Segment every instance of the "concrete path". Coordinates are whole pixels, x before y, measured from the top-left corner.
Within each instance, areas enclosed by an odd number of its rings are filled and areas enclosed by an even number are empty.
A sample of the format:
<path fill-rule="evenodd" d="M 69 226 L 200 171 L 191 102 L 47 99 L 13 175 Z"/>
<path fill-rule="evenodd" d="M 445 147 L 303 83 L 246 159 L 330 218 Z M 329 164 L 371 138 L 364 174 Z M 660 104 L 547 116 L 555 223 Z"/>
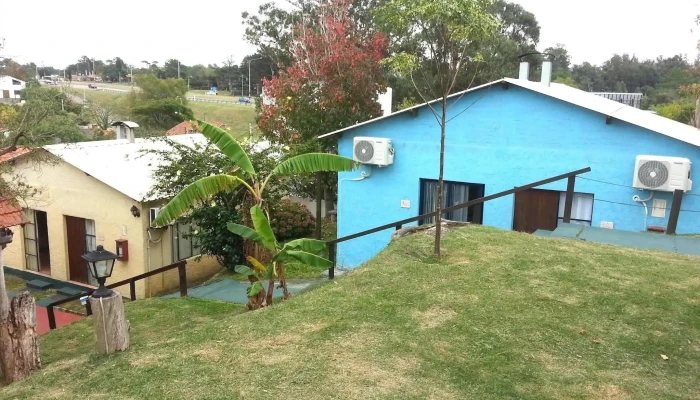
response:
<path fill-rule="evenodd" d="M 612 229 L 608 229 L 572 224 L 562 224 L 555 230 L 551 232 L 539 230 L 534 233 L 539 236 L 544 236 L 568 238 L 635 248 L 658 250 L 691 255 L 700 256 L 700 238 L 645 232 L 637 232 Z"/>
<path fill-rule="evenodd" d="M 246 290 L 251 284 L 246 281 L 238 281 L 230 279 L 224 279 L 218 281 L 188 289 L 188 296 L 190 297 L 244 304 L 248 301 Z M 326 280 L 322 278 L 315 278 L 313 279 L 299 279 L 287 280 L 288 289 L 290 293 L 297 293 L 310 287 Z M 275 286 L 274 298 L 280 298 L 283 292 Z M 179 293 L 174 293 L 162 297 L 169 298 L 179 297 Z M 268 281 L 263 281 L 264 287 L 267 291 Z"/>

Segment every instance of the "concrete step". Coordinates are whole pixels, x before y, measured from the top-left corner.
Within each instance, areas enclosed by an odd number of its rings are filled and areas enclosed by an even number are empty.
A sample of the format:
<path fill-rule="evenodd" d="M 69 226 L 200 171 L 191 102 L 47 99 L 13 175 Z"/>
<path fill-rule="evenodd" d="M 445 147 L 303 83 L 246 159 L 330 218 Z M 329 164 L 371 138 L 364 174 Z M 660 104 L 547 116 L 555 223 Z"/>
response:
<path fill-rule="evenodd" d="M 82 290 L 79 290 L 71 287 L 62 287 L 57 290 L 57 294 L 63 295 L 67 297 L 74 296 L 82 293 L 86 291 Z"/>
<path fill-rule="evenodd" d="M 36 305 L 39 306 L 45 307 L 52 303 L 56 301 L 62 300 L 68 297 L 70 297 L 62 295 L 56 294 L 55 295 L 48 297 L 42 299 L 36 302 Z"/>
<path fill-rule="evenodd" d="M 552 231 L 541 229 L 537 229 L 532 235 L 544 237 L 549 237 L 552 233 Z"/>
<path fill-rule="evenodd" d="M 550 235 L 552 237 L 573 238 L 577 238 L 579 234 L 580 234 L 584 227 L 583 225 L 571 224 L 562 224 L 556 228 Z"/>
<path fill-rule="evenodd" d="M 27 282 L 26 283 L 27 288 L 40 290 L 41 291 L 47 290 L 52 288 L 52 284 L 43 280 L 35 279 L 36 280 L 31 280 Z"/>

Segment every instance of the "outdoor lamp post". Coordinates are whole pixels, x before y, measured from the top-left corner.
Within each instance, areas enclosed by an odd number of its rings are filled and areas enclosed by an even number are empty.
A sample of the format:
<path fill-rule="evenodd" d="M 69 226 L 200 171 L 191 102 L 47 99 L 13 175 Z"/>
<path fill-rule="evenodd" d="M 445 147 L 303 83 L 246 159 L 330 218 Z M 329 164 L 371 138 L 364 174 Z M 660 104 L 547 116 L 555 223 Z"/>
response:
<path fill-rule="evenodd" d="M 115 261 L 118 257 L 117 255 L 104 249 L 102 245 L 98 245 L 96 249 L 82 256 L 82 258 L 88 262 L 89 269 L 94 278 L 98 281 L 99 285 L 98 289 L 92 293 L 92 297 L 99 298 L 111 297 L 112 291 L 106 288 L 104 284 L 107 278 L 111 276 Z"/>

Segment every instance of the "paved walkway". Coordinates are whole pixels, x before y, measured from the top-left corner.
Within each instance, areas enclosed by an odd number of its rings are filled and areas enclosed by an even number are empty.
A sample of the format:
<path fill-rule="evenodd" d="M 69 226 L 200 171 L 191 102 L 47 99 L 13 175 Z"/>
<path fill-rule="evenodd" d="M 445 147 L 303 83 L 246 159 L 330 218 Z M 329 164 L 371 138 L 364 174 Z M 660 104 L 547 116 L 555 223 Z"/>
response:
<path fill-rule="evenodd" d="M 54 312 L 57 328 L 67 325 L 71 323 L 86 318 L 83 316 L 74 314 L 61 311 L 54 308 Z M 37 333 L 40 335 L 45 333 L 49 331 L 49 327 L 48 316 L 46 308 L 41 306 L 36 306 L 36 313 Z"/>
<path fill-rule="evenodd" d="M 553 231 L 548 231 L 538 230 L 535 234 L 539 236 L 544 236 L 570 238 L 608 244 L 643 249 L 650 249 L 691 255 L 700 256 L 700 238 L 645 232 L 638 232 L 608 229 L 572 224 L 563 224 Z"/>
<path fill-rule="evenodd" d="M 244 304 L 248 301 L 246 290 L 251 284 L 247 281 L 238 281 L 230 279 L 225 279 L 188 289 L 188 296 L 190 297 L 221 301 Z M 287 280 L 288 289 L 290 293 L 297 293 L 325 280 L 324 278 L 316 278 L 312 279 L 299 279 Z M 278 298 L 282 297 L 282 290 L 275 287 L 274 298 Z M 179 297 L 179 293 L 174 293 L 169 295 L 162 296 L 168 298 Z M 268 281 L 263 281 L 264 287 L 267 291 Z"/>

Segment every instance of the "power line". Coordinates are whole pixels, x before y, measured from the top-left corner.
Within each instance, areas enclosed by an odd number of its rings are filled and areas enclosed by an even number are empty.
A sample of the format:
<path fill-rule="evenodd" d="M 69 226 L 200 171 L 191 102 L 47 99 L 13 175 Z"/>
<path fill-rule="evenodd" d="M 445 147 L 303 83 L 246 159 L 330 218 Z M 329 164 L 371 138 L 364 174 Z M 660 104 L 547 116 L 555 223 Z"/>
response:
<path fill-rule="evenodd" d="M 606 184 L 614 186 L 629 188 L 634 189 L 639 189 L 632 186 L 614 183 L 595 179 L 583 177 L 581 176 L 577 176 L 577 179 L 582 179 L 595 182 Z M 698 194 L 684 193 L 684 196 L 693 196 L 700 197 L 700 195 Z"/>
<path fill-rule="evenodd" d="M 632 207 L 645 208 L 645 206 L 641 205 L 632 204 L 619 202 L 611 201 L 602 199 L 598 199 L 594 198 L 593 200 L 598 202 L 602 202 L 627 206 Z M 685 210 L 681 209 L 680 212 L 685 212 L 700 213 L 700 210 Z M 670 208 L 664 207 L 665 208 L 657 207 L 656 208 L 670 211 Z"/>

